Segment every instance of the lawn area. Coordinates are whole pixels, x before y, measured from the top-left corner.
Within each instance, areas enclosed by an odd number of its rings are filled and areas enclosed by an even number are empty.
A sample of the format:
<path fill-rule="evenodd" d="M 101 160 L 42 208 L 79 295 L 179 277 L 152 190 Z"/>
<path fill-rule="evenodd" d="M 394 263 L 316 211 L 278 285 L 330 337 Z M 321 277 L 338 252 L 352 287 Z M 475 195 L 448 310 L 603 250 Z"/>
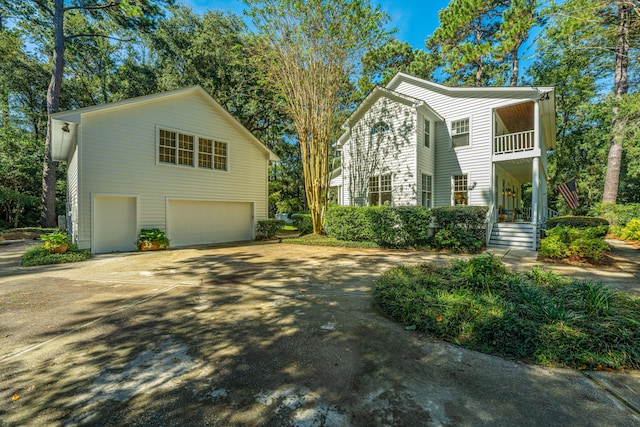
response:
<path fill-rule="evenodd" d="M 549 366 L 557 366 L 591 370 L 640 368 L 640 300 L 613 290 L 600 283 L 570 280 L 537 268 L 526 274 L 509 272 L 495 255 L 484 254 L 468 260 L 454 262 L 445 267 L 428 264 L 395 267 L 387 271 L 374 285 L 374 297 L 378 306 L 391 317 L 405 324 L 409 330 L 419 330 L 466 348 L 517 360 Z"/>
<path fill-rule="evenodd" d="M 297 238 L 284 239 L 281 241 L 288 243 L 302 245 L 339 247 L 362 248 L 377 248 L 380 246 L 373 242 L 367 241 L 361 242 L 357 242 L 340 240 L 324 235 L 308 234 Z"/>

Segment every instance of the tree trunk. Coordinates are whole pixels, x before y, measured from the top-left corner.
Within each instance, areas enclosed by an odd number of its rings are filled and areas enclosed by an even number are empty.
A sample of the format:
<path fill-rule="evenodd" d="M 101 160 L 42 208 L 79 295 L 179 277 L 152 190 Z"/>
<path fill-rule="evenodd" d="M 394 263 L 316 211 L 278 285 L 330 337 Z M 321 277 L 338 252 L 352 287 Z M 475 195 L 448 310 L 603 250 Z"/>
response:
<path fill-rule="evenodd" d="M 53 20 L 54 34 L 53 66 L 51 79 L 47 93 L 47 111 L 48 115 L 47 126 L 47 130 L 45 142 L 45 156 L 43 164 L 42 199 L 41 225 L 44 227 L 55 227 L 57 222 L 55 205 L 56 199 L 56 164 L 52 159 L 52 122 L 51 115 L 58 111 L 58 105 L 63 75 L 64 65 L 65 40 L 64 35 L 64 0 L 54 0 Z"/>
<path fill-rule="evenodd" d="M 618 11 L 617 34 L 617 38 L 615 46 L 615 59 L 616 57 L 614 84 L 614 106 L 612 110 L 612 119 L 610 140 L 610 144 L 603 197 L 603 202 L 610 203 L 616 203 L 619 184 L 619 180 L 622 160 L 624 132 L 625 125 L 620 113 L 619 103 L 623 95 L 627 93 L 628 89 L 628 61 L 629 44 L 630 6 L 624 1 L 617 1 Z"/>
<path fill-rule="evenodd" d="M 518 51 L 520 44 L 519 42 L 518 45 L 513 49 L 511 53 L 512 71 L 510 79 L 510 86 L 517 86 L 518 82 L 519 70 L 519 64 Z"/>

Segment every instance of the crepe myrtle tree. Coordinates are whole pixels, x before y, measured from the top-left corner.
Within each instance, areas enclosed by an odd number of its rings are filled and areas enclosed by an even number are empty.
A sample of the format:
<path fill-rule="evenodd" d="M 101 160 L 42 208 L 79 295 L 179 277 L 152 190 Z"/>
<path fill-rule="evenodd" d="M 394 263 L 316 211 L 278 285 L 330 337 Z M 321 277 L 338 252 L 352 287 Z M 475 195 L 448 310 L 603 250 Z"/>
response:
<path fill-rule="evenodd" d="M 384 28 L 389 16 L 364 0 L 313 0 L 305 1 L 245 0 L 249 7 L 248 13 L 252 17 L 261 43 L 256 44 L 256 63 L 264 72 L 265 77 L 273 86 L 280 99 L 284 110 L 293 122 L 301 155 L 306 198 L 311 214 L 314 234 L 323 234 L 324 220 L 328 200 L 329 180 L 330 142 L 337 134 L 346 109 L 352 106 L 349 96 L 352 81 L 356 81 L 362 57 L 366 52 L 383 44 L 390 35 Z"/>

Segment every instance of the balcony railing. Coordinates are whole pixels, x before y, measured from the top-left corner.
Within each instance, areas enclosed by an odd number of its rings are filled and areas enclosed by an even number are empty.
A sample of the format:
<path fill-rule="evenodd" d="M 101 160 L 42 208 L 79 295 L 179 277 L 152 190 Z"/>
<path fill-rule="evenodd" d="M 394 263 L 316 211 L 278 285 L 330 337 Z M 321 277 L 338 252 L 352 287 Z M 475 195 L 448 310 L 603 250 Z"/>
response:
<path fill-rule="evenodd" d="M 519 152 L 533 150 L 535 146 L 534 137 L 534 132 L 532 129 L 531 131 L 527 131 L 503 135 L 497 136 L 495 137 L 494 150 L 494 154 L 506 154 Z"/>

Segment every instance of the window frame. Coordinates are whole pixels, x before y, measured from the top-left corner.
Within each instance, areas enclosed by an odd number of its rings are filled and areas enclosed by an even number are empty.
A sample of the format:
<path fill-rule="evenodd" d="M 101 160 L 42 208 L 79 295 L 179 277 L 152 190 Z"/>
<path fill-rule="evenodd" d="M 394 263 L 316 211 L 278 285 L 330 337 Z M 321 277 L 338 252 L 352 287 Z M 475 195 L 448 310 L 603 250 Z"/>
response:
<path fill-rule="evenodd" d="M 433 177 L 431 174 L 423 173 L 421 175 L 421 205 L 432 209 L 433 199 Z"/>
<path fill-rule="evenodd" d="M 430 148 L 431 144 L 431 121 L 428 117 L 424 117 L 423 126 L 424 127 L 423 132 L 423 136 L 424 140 L 423 145 L 426 148 Z"/>
<path fill-rule="evenodd" d="M 451 147 L 454 149 L 469 147 L 471 146 L 471 116 L 467 116 L 457 119 L 451 120 L 450 126 L 451 138 Z M 462 135 L 467 135 L 467 143 L 463 145 L 456 145 L 454 142 L 457 137 L 464 136 Z M 456 131 L 456 125 L 460 123 L 466 121 L 466 131 Z"/>
<path fill-rule="evenodd" d="M 379 120 L 372 125 L 370 131 L 371 135 L 382 135 L 390 131 L 391 127 L 390 123 L 388 123 L 382 120 Z"/>
<path fill-rule="evenodd" d="M 179 167 L 210 171 L 223 172 L 229 172 L 230 154 L 230 145 L 227 141 L 219 139 L 206 135 L 182 130 L 174 128 L 168 126 L 156 125 L 156 147 L 155 164 L 159 166 Z M 226 150 L 225 157 L 225 169 L 215 168 L 215 151 L 216 143 L 225 145 Z M 163 145 L 161 139 L 162 132 L 173 134 L 173 146 Z M 179 154 L 181 152 L 191 152 L 191 164 L 182 163 Z M 201 151 L 201 141 L 211 141 L 211 152 Z M 191 147 L 181 147 L 182 140 L 180 136 L 192 138 Z M 202 156 L 210 157 L 210 167 L 206 166 L 206 161 L 202 162 Z M 161 156 L 172 158 L 173 161 L 167 161 L 161 160 Z M 174 152 L 164 153 L 168 149 Z"/>
<path fill-rule="evenodd" d="M 393 186 L 393 179 L 391 173 L 386 173 L 384 174 L 374 175 L 369 177 L 368 188 L 367 186 L 368 194 L 368 206 L 382 206 L 389 200 L 389 206 L 393 204 L 392 190 Z M 376 196 L 376 203 L 372 203 L 374 193 Z"/>
<path fill-rule="evenodd" d="M 452 189 L 451 198 L 452 206 L 469 206 L 469 173 L 463 174 L 457 174 L 451 176 L 451 191 Z M 464 178 L 464 187 L 457 187 L 459 181 L 458 178 Z M 456 193 L 460 193 L 462 194 L 466 193 L 466 197 L 462 196 L 459 198 L 456 197 Z M 462 200 L 462 202 L 458 204 L 458 200 Z"/>

